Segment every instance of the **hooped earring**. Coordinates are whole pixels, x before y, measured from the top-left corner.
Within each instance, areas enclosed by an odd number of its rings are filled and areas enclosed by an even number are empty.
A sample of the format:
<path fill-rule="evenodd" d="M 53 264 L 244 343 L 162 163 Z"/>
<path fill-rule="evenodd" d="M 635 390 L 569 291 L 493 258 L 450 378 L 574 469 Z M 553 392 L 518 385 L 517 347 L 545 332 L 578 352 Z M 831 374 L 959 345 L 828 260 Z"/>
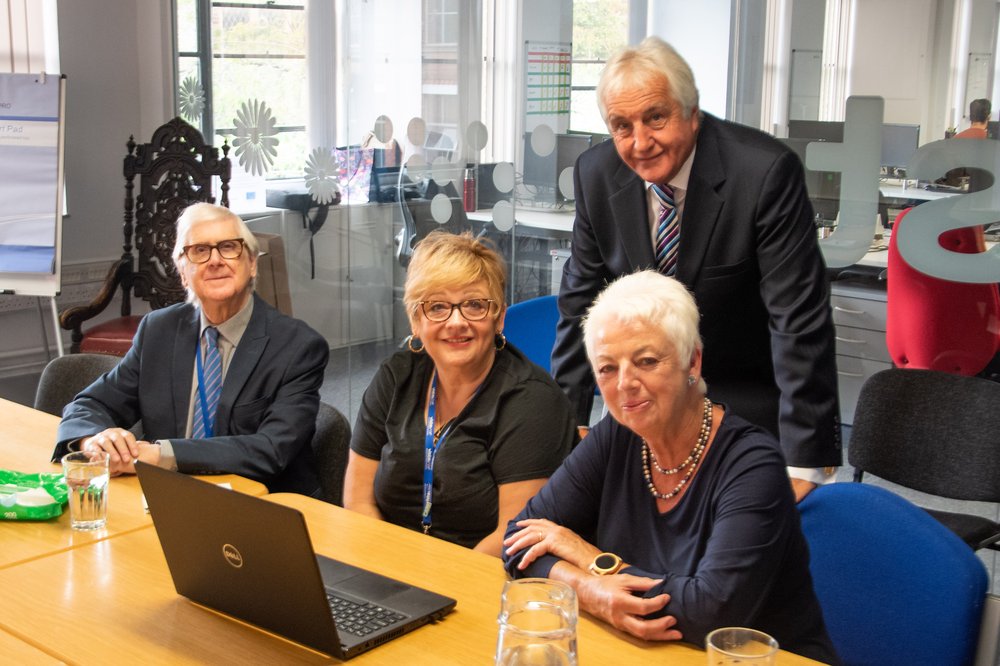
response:
<path fill-rule="evenodd" d="M 504 349 L 507 345 L 507 341 L 505 337 L 502 332 L 497 332 L 495 335 L 495 345 L 496 351 L 500 351 Z"/>
<path fill-rule="evenodd" d="M 689 375 L 687 379 L 687 382 L 688 386 L 694 386 L 697 380 L 695 376 L 693 375 Z"/>
<path fill-rule="evenodd" d="M 413 353 L 418 354 L 424 351 L 424 346 L 421 340 L 417 337 L 412 334 L 406 338 L 406 344 L 409 350 Z M 414 341 L 420 346 L 414 346 Z"/>

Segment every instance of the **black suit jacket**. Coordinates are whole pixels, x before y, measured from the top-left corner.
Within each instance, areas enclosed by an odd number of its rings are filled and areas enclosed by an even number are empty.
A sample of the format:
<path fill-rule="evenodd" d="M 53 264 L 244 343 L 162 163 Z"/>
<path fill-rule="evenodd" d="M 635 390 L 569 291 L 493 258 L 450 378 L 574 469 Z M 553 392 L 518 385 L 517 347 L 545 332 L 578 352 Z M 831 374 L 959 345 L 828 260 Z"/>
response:
<path fill-rule="evenodd" d="M 198 440 L 184 438 L 188 416 L 200 319 L 198 308 L 190 304 L 179 304 L 151 312 L 142 319 L 132 346 L 117 367 L 79 394 L 64 410 L 53 461 L 65 453 L 68 443 L 115 426 L 128 428 L 141 420 L 145 440 L 170 439 L 179 471 L 192 474 L 235 473 L 264 483 L 271 492 L 289 491 L 312 495 L 320 490 L 311 451 L 320 391 L 329 354 L 327 341 L 303 322 L 283 315 L 255 295 L 254 307 L 248 326 L 229 364 L 217 409 L 215 437 Z"/>
<path fill-rule="evenodd" d="M 710 396 L 778 435 L 789 465 L 808 467 L 836 466 L 841 462 L 834 333 L 825 273 L 799 159 L 772 136 L 704 114 L 683 209 L 676 277 L 692 291 L 702 315 L 700 331 L 704 342 L 703 370 Z M 587 423 L 594 385 L 578 322 L 601 289 L 614 278 L 645 268 L 655 268 L 644 182 L 619 158 L 612 141 L 606 141 L 582 154 L 575 169 L 576 214 L 571 255 L 565 264 L 559 299 L 560 318 L 552 360 L 554 376 L 577 407 L 580 423 Z"/>

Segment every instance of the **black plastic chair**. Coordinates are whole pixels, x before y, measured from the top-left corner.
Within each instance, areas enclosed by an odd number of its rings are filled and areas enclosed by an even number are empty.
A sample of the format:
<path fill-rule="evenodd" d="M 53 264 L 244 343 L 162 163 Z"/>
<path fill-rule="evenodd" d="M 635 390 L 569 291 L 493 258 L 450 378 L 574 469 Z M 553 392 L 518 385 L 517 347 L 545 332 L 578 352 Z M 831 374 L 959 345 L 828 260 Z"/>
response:
<path fill-rule="evenodd" d="M 910 489 L 948 499 L 1000 503 L 1000 384 L 988 380 L 929 370 L 893 368 L 876 373 L 865 382 L 859 395 L 849 444 L 848 461 L 855 469 L 854 480 L 859 482 L 868 473 Z M 988 548 L 1000 551 L 1000 523 L 986 517 L 927 508 L 927 512 L 955 533 L 973 549 Z"/>
<path fill-rule="evenodd" d="M 339 506 L 343 506 L 343 490 L 351 433 L 350 425 L 347 419 L 339 410 L 324 402 L 320 402 L 317 417 L 316 430 L 312 442 L 312 449 L 316 464 L 316 472 L 320 482 L 323 500 Z"/>
<path fill-rule="evenodd" d="M 33 408 L 61 417 L 64 407 L 74 399 L 76 395 L 100 377 L 114 368 L 122 358 L 105 354 L 79 353 L 55 358 L 46 365 L 40 377 Z"/>

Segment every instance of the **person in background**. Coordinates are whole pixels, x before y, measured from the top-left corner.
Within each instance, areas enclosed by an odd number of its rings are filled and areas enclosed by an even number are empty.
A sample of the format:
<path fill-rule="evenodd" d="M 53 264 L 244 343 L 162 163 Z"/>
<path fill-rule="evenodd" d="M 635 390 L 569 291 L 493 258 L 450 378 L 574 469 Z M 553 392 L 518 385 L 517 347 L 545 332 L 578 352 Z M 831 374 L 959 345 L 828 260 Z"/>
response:
<path fill-rule="evenodd" d="M 497 556 L 507 523 L 561 463 L 576 440 L 575 421 L 568 400 L 549 376 L 503 338 L 505 273 L 503 259 L 480 239 L 436 231 L 418 243 L 406 276 L 404 299 L 412 330 L 405 347 L 384 362 L 365 392 L 352 437 L 343 499 L 347 508 Z"/>
<path fill-rule="evenodd" d="M 581 608 L 623 631 L 647 640 L 682 640 L 701 646 L 712 629 L 728 626 L 752 627 L 774 636 L 782 648 L 830 664 L 838 663 L 811 581 L 808 550 L 778 444 L 773 436 L 707 397 L 698 310 L 693 298 L 677 280 L 649 270 L 618 278 L 599 296 L 583 322 L 586 351 L 609 411 L 506 530 L 503 559 L 511 577 L 546 577 L 566 582 L 576 590 Z"/>
<path fill-rule="evenodd" d="M 970 104 L 969 111 L 970 127 L 955 135 L 953 138 L 963 138 L 984 139 L 988 138 L 987 126 L 991 115 L 991 103 L 989 99 L 981 98 L 973 100 Z"/>
<path fill-rule="evenodd" d="M 264 483 L 271 492 L 290 491 L 318 497 L 320 489 L 310 449 L 329 350 L 326 340 L 304 323 L 281 314 L 254 294 L 259 244 L 242 219 L 225 207 L 200 202 L 185 209 L 178 220 L 174 259 L 179 276 L 188 293 L 188 302 L 153 311 L 143 317 L 130 350 L 116 367 L 82 392 L 65 408 L 58 432 L 53 462 L 70 450 L 107 450 L 112 474 L 133 473 L 136 459 L 189 474 L 235 473 Z M 143 438 L 138 440 L 128 428 L 141 421 Z"/>
<path fill-rule="evenodd" d="M 975 192 L 984 190 L 992 186 L 994 179 L 993 175 L 987 170 L 973 167 L 961 167 L 948 171 L 944 177 L 936 182 L 954 187 L 961 187 L 965 185 L 966 192 Z M 952 138 L 961 139 L 988 139 L 988 124 L 991 114 L 991 103 L 989 99 L 981 98 L 971 101 L 969 110 L 970 127 L 958 133 Z"/>
<path fill-rule="evenodd" d="M 552 356 L 553 376 L 571 398 L 580 424 L 588 425 L 595 384 L 582 342 L 580 319 L 604 285 L 637 269 L 656 268 L 677 278 L 693 292 L 702 310 L 701 333 L 707 351 L 704 370 L 712 399 L 726 403 L 736 413 L 779 436 L 799 500 L 817 484 L 829 481 L 842 460 L 834 334 L 828 287 L 801 164 L 793 152 L 767 134 L 701 113 L 692 72 L 686 62 L 664 41 L 651 36 L 636 47 L 628 47 L 609 59 L 597 86 L 599 105 L 612 139 L 583 152 L 574 169 L 576 209 L 570 256 L 564 265 L 559 298 L 560 321 Z"/>

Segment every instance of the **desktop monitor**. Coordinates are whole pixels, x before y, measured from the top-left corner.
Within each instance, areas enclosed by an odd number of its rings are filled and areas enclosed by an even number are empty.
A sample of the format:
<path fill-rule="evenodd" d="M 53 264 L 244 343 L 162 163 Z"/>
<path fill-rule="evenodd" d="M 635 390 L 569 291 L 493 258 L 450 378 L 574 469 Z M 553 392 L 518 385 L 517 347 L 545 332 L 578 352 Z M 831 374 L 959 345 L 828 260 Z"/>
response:
<path fill-rule="evenodd" d="M 901 124 L 887 124 L 882 126 L 881 151 L 881 166 L 893 169 L 904 169 L 912 156 L 917 151 L 919 144 L 919 125 Z"/>
<path fill-rule="evenodd" d="M 819 140 L 815 138 L 782 138 L 781 141 L 796 153 L 803 165 L 806 185 L 809 196 L 818 212 L 823 214 L 824 219 L 833 219 L 839 206 L 841 173 L 837 172 L 813 171 L 805 167 L 806 146 L 810 143 Z M 833 206 L 833 215 L 827 216 L 829 206 Z M 818 210 L 823 207 L 823 211 Z"/>
<path fill-rule="evenodd" d="M 788 137 L 794 139 L 805 139 L 813 141 L 843 142 L 844 123 L 840 121 L 794 120 L 788 120 Z"/>
<path fill-rule="evenodd" d="M 560 190 L 558 184 L 559 175 L 567 168 L 574 166 L 578 157 L 591 146 L 592 138 L 591 134 L 556 134 L 556 149 L 547 155 L 540 156 L 532 149 L 530 131 L 525 135 L 524 150 L 524 159 L 522 171 L 522 181 L 524 185 L 537 188 L 536 199 L 547 199 L 559 202 L 569 199 Z"/>

